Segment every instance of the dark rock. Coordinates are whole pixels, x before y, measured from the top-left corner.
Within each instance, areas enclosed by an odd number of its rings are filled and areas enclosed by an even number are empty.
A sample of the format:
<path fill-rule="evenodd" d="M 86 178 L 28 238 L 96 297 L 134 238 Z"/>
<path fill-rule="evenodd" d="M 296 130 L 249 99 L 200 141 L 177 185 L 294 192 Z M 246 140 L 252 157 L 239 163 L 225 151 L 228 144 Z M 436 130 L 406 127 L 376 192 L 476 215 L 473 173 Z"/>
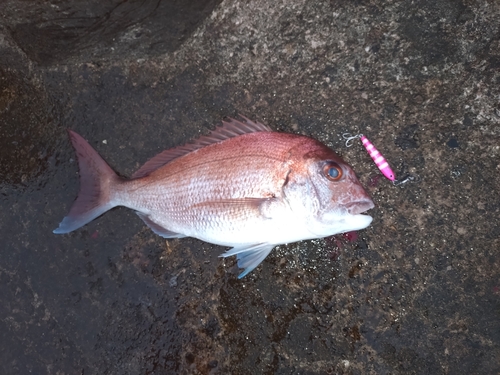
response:
<path fill-rule="evenodd" d="M 498 164 L 500 3 L 420 0 L 377 4 L 371 0 L 322 2 L 221 1 L 2 0 L 0 26 L 0 235 L 2 242 L 0 273 L 1 374 L 336 374 L 380 374 L 497 373 L 500 354 L 499 284 L 500 208 Z M 130 210 L 117 208 L 69 235 L 57 236 L 51 233 L 75 200 L 79 184 L 74 152 L 67 138 L 66 128 L 79 131 L 120 174 L 128 177 L 157 152 L 184 143 L 214 128 L 224 116 L 234 116 L 240 112 L 280 130 L 311 135 L 337 150 L 350 163 L 375 200 L 372 225 L 350 241 L 333 237 L 280 246 L 251 274 L 239 281 L 235 260 L 217 258 L 226 249 L 189 238 L 168 241 L 153 234 Z M 360 144 L 346 149 L 341 136 L 343 132 L 365 133 L 401 177 L 412 176 L 404 185 L 395 186 L 382 177 Z"/>

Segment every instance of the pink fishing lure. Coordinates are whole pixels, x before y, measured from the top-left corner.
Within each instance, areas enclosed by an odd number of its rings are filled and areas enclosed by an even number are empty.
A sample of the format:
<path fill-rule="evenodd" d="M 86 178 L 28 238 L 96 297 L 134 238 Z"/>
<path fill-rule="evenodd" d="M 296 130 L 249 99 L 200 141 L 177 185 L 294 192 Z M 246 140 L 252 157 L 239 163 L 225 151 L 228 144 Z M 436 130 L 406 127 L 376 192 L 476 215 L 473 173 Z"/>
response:
<path fill-rule="evenodd" d="M 395 181 L 395 173 L 393 172 L 385 158 L 382 155 L 368 139 L 362 134 L 352 136 L 348 133 L 346 133 L 342 136 L 346 139 L 346 146 L 349 147 L 352 145 L 352 139 L 360 138 L 363 145 L 379 169 L 385 177 L 391 181 Z"/>

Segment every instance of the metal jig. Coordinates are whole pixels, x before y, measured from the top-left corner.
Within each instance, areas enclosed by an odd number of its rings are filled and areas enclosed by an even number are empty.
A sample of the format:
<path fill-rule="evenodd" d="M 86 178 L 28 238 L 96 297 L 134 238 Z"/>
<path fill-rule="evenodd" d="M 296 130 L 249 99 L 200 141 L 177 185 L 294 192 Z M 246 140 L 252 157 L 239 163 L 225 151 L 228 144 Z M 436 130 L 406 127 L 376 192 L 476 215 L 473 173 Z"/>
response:
<path fill-rule="evenodd" d="M 354 136 L 349 133 L 344 133 L 342 138 L 346 139 L 346 147 L 351 147 L 354 139 L 359 138 L 372 159 L 384 176 L 388 179 L 393 182 L 396 180 L 395 175 L 385 158 L 382 155 L 368 139 L 362 134 L 354 135 Z"/>

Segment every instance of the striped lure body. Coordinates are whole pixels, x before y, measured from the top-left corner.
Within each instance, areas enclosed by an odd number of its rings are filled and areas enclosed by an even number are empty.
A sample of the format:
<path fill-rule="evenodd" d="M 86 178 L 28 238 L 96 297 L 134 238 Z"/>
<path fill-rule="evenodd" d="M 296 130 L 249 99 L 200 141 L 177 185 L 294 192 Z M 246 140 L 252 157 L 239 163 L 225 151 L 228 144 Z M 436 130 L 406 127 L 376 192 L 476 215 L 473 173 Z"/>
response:
<path fill-rule="evenodd" d="M 383 175 L 391 181 L 395 181 L 395 175 L 385 158 L 382 155 L 374 146 L 364 135 L 360 135 L 360 139 L 363 145 Z"/>
<path fill-rule="evenodd" d="M 357 138 L 361 140 L 363 145 L 383 175 L 391 181 L 395 182 L 395 173 L 393 172 L 385 158 L 382 155 L 368 139 L 362 134 L 352 136 L 350 133 L 344 133 L 342 138 L 346 139 L 346 147 L 352 146 L 352 141 Z"/>

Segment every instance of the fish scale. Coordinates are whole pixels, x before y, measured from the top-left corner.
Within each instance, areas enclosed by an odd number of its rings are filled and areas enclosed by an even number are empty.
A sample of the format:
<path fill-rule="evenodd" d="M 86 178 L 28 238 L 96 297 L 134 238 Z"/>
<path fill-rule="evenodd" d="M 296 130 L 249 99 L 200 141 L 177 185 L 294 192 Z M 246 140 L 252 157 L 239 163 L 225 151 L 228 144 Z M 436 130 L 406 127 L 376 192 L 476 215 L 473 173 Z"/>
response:
<path fill-rule="evenodd" d="M 156 233 L 166 238 L 191 236 L 214 244 L 233 247 L 220 256 L 237 255 L 239 268 L 244 268 L 241 278 L 255 268 L 276 245 L 321 237 L 364 228 L 370 224 L 372 217 L 360 214 L 373 207 L 373 203 L 359 182 L 349 165 L 330 149 L 318 141 L 306 136 L 275 132 L 266 126 L 243 117 L 242 120 L 229 119 L 209 134 L 201 137 L 196 141 L 161 153 L 147 162 L 128 180 L 118 177 L 82 137 L 70 130 L 70 138 L 78 156 L 81 180 L 80 192 L 69 213 L 53 233 L 67 233 L 79 228 L 116 205 L 134 209 L 141 219 Z"/>

